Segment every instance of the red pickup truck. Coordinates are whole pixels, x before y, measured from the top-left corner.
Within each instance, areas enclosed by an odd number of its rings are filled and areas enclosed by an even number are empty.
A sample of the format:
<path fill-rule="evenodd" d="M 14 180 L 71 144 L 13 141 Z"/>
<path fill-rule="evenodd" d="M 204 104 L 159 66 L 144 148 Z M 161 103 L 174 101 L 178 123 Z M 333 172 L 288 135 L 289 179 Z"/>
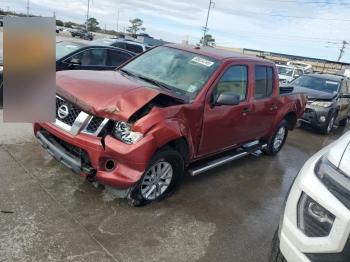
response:
<path fill-rule="evenodd" d="M 63 71 L 57 73 L 56 123 L 34 123 L 34 132 L 39 142 L 51 155 L 74 171 L 90 180 L 121 189 L 133 205 L 141 205 L 164 198 L 178 186 L 186 169 L 191 175 L 196 175 L 227 162 L 249 154 L 276 154 L 282 147 L 289 131 L 294 128 L 298 119 L 303 113 L 307 98 L 303 94 L 280 92 L 278 81 L 278 73 L 274 64 L 265 60 L 213 48 L 175 45 L 168 45 L 154 48 L 131 60 L 114 71 Z"/>

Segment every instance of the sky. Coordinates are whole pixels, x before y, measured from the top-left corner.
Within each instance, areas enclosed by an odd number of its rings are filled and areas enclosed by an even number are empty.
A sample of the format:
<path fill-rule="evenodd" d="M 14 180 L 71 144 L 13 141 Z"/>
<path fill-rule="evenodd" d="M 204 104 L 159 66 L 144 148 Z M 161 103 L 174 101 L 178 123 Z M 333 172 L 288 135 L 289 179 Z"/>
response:
<path fill-rule="evenodd" d="M 350 4 L 350 0 L 214 0 L 215 5 L 210 14 L 208 26 L 210 34 L 216 39 L 216 45 L 221 46 L 247 48 L 332 60 L 337 60 L 344 40 L 349 42 L 345 49 L 345 53 L 340 61 L 350 63 Z M 157 38 L 176 43 L 186 40 L 193 44 L 197 44 L 202 36 L 209 4 L 209 0 L 91 0 L 90 9 L 90 15 L 98 20 L 101 28 L 117 29 L 117 15 L 119 9 L 119 30 L 123 31 L 130 25 L 129 20 L 133 18 L 142 18 L 147 33 Z M 52 16 L 55 11 L 57 19 L 81 23 L 85 23 L 88 0 L 30 0 L 30 13 L 37 15 Z M 13 10 L 26 13 L 26 0 L 0 0 L 0 8 Z"/>

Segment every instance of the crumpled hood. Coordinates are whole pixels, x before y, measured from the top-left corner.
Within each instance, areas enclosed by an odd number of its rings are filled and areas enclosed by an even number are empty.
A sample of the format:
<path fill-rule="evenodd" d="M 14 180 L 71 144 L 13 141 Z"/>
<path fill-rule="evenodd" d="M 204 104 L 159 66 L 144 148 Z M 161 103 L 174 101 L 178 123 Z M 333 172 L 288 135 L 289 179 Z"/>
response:
<path fill-rule="evenodd" d="M 62 97 L 75 104 L 84 110 L 98 116 L 116 120 L 121 120 L 126 121 L 139 109 L 158 95 L 163 92 L 155 87 L 148 85 L 142 81 L 123 75 L 117 71 L 85 71 L 87 70 L 73 71 L 63 71 L 57 72 L 56 78 L 57 92 Z"/>

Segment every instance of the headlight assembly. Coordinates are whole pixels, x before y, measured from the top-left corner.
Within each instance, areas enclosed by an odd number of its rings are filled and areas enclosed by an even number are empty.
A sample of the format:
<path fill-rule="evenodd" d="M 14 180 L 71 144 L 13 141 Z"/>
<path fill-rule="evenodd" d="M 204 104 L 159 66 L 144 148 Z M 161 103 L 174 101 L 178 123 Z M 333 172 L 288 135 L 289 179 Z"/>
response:
<path fill-rule="evenodd" d="M 323 107 L 325 108 L 330 107 L 332 104 L 332 102 L 326 101 L 315 101 L 310 104 L 313 106 Z"/>
<path fill-rule="evenodd" d="M 131 129 L 132 126 L 128 123 L 121 121 L 115 121 L 115 123 L 113 129 L 113 133 L 114 137 L 123 142 L 127 144 L 134 144 L 140 140 L 143 136 L 144 135 L 138 132 L 133 132 Z"/>
<path fill-rule="evenodd" d="M 335 216 L 322 206 L 314 200 L 304 193 L 303 193 L 299 201 L 298 206 L 298 227 L 306 236 L 311 237 L 324 237 L 329 235 L 335 219 Z"/>

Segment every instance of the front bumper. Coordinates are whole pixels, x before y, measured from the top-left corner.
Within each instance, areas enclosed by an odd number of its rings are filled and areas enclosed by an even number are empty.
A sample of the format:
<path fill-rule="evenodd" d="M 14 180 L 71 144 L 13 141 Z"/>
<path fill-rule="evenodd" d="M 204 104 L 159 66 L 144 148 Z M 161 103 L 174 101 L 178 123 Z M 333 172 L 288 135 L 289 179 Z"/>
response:
<path fill-rule="evenodd" d="M 330 114 L 333 110 L 330 108 L 322 108 L 306 106 L 305 111 L 303 115 L 300 120 L 301 121 L 310 125 L 316 128 L 323 128 L 327 126 L 329 121 Z M 324 121 L 320 120 L 322 119 L 326 119 Z"/>
<path fill-rule="evenodd" d="M 148 166 L 148 163 L 156 148 L 156 144 L 152 135 L 146 136 L 136 144 L 132 145 L 125 144 L 117 140 L 110 136 L 103 138 L 82 133 L 80 133 L 74 136 L 58 128 L 54 125 L 49 123 L 36 123 L 34 126 L 34 132 L 38 139 L 40 144 L 52 155 L 58 160 L 77 173 L 91 176 L 93 174 L 93 179 L 103 184 L 108 185 L 122 189 L 126 189 L 131 187 L 137 183 Z M 53 141 L 61 141 L 82 150 L 88 156 L 84 158 L 77 155 L 73 157 Z M 113 160 L 115 164 L 111 170 L 106 167 L 107 160 Z"/>
<path fill-rule="evenodd" d="M 288 262 L 313 261 L 311 262 L 328 261 L 336 261 L 341 262 L 350 261 L 349 251 L 348 250 L 350 231 L 350 210 L 345 207 L 321 182 L 314 173 L 314 168 L 317 162 L 320 158 L 329 149 L 327 147 L 307 161 L 301 170 L 290 192 L 286 205 L 280 236 L 280 248 L 282 253 Z M 308 237 L 297 227 L 297 209 L 298 203 L 303 192 L 316 201 L 336 217 L 329 235 L 325 237 Z"/>

